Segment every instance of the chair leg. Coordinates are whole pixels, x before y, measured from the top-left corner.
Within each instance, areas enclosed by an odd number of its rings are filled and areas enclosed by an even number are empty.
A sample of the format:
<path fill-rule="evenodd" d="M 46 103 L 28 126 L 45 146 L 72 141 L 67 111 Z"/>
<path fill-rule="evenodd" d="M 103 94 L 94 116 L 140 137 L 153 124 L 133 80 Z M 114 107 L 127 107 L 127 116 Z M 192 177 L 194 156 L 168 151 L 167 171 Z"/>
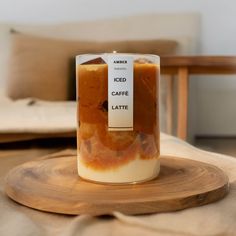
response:
<path fill-rule="evenodd" d="M 168 75 L 166 76 L 167 86 L 167 91 L 166 102 L 167 116 L 167 120 L 166 124 L 167 132 L 168 134 L 172 134 L 173 126 L 173 95 L 174 77 L 172 75 Z"/>
<path fill-rule="evenodd" d="M 185 140 L 186 140 L 187 136 L 187 125 L 188 105 L 188 81 L 189 83 L 188 69 L 185 67 L 180 67 L 178 71 L 178 80 L 177 84 L 178 102 L 177 127 L 177 136 L 182 139 Z"/>

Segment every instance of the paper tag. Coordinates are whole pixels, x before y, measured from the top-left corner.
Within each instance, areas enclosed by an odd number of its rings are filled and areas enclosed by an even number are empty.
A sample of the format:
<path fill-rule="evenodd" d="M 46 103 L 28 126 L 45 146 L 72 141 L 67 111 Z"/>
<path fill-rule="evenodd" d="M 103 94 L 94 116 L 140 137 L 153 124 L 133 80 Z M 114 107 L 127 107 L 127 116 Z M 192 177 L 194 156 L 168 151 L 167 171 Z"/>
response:
<path fill-rule="evenodd" d="M 115 55 L 108 55 L 108 131 L 128 131 L 133 130 L 133 57 L 129 56 Z"/>

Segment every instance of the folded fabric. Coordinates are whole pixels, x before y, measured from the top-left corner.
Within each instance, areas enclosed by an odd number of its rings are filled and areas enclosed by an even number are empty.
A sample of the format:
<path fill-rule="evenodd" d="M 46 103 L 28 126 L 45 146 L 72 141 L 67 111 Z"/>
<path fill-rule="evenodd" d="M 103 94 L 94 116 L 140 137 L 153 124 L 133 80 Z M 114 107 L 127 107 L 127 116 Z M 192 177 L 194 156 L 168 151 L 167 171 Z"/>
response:
<path fill-rule="evenodd" d="M 75 235 L 86 236 L 94 235 L 133 236 L 145 235 L 154 236 L 223 236 L 235 236 L 236 228 L 235 221 L 236 217 L 236 159 L 228 156 L 202 151 L 176 138 L 167 135 L 161 134 L 161 155 L 173 155 L 206 162 L 218 166 L 228 174 L 231 186 L 229 194 L 223 199 L 217 202 L 203 206 L 175 212 L 134 216 L 128 216 L 118 212 L 113 212 L 111 217 L 95 217 L 88 215 L 72 216 L 60 215 L 37 211 L 20 205 L 8 199 L 5 195 L 2 185 L 0 185 L 0 235 L 9 235 L 13 236 L 22 235 L 41 235 L 50 236 L 54 235 L 65 236 L 71 236 Z M 6 158 L 0 158 L 0 180 L 3 180 L 2 172 L 5 173 L 6 169 L 30 159 L 32 160 L 32 156 L 23 154 L 19 161 L 19 150 L 16 156 L 9 160 L 6 151 Z M 76 154 L 76 150 L 68 150 L 58 155 L 70 154 Z M 47 157 L 51 158 L 54 156 L 50 155 Z"/>

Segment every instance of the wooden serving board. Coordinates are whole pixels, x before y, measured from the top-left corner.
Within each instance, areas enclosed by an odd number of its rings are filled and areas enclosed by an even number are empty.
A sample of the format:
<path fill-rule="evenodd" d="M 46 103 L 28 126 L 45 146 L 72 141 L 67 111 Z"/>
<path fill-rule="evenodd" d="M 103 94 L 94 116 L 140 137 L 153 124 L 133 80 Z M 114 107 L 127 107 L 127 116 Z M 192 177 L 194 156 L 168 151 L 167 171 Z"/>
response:
<path fill-rule="evenodd" d="M 228 178 L 219 168 L 208 164 L 187 159 L 172 157 L 161 157 L 161 171 L 158 178 L 145 183 L 133 185 L 104 185 L 87 182 L 79 178 L 77 174 L 76 161 L 76 156 L 63 157 L 29 162 L 19 166 L 10 171 L 6 179 L 6 192 L 8 196 L 17 202 L 32 208 L 44 211 L 76 215 L 77 214 L 88 214 L 97 215 L 110 214 L 114 211 L 119 211 L 128 214 L 141 214 L 174 211 L 206 204 L 216 201 L 224 197 L 227 193 L 229 189 Z"/>

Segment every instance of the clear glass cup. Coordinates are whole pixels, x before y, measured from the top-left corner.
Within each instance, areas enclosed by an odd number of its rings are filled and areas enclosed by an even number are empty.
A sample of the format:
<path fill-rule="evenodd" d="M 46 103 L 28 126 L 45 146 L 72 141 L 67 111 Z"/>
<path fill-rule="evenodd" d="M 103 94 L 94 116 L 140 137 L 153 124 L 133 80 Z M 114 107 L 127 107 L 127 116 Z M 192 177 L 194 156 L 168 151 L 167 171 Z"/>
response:
<path fill-rule="evenodd" d="M 77 102 L 77 118 L 78 126 L 77 133 L 78 163 L 78 173 L 81 178 L 91 181 L 103 183 L 117 184 L 134 183 L 150 180 L 158 176 L 160 168 L 160 164 L 159 160 L 160 150 L 159 111 L 159 93 L 160 61 L 159 56 L 154 55 L 113 53 L 105 53 L 103 54 L 91 54 L 77 55 L 76 60 Z M 129 125 L 116 127 L 112 126 L 112 122 L 116 122 Z M 123 105 L 114 106 L 116 102 Z M 127 100 L 128 106 L 124 105 Z M 121 109 L 117 111 L 114 109 Z"/>

